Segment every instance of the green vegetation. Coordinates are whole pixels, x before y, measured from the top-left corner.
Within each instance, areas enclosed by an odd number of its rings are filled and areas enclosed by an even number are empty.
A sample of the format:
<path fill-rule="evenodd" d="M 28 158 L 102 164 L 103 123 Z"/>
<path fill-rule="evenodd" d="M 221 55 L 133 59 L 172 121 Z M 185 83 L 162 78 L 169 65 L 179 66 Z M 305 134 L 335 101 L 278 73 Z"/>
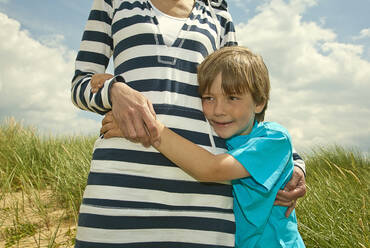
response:
<path fill-rule="evenodd" d="M 78 210 L 87 178 L 93 145 L 96 137 L 40 137 L 32 127 L 25 127 L 11 119 L 0 126 L 0 186 L 1 190 L 0 199 L 0 247 L 10 247 L 14 244 L 18 247 L 66 247 L 73 242 Z M 22 243 L 25 237 L 29 237 L 26 244 Z"/>
<path fill-rule="evenodd" d="M 370 247 L 369 232 L 370 234 L 370 219 L 369 208 L 370 162 L 369 158 L 364 156 L 356 150 L 350 150 L 337 146 L 326 148 L 317 148 L 313 150 L 312 154 L 305 156 L 306 165 L 308 169 L 307 180 L 308 191 L 306 195 L 299 203 L 297 210 L 298 219 L 300 224 L 300 230 L 307 247 L 357 247 L 366 248 Z"/>
<path fill-rule="evenodd" d="M 81 201 L 91 158 L 93 145 L 96 137 L 40 137 L 34 129 L 23 126 L 11 119 L 0 126 L 0 186 L 1 190 L 0 199 L 0 247 L 73 247 L 78 208 Z M 310 153 L 304 155 L 308 170 L 306 181 L 308 189 L 306 196 L 300 200 L 297 208 L 300 230 L 307 247 L 329 248 L 334 247 L 356 247 L 365 248 L 370 247 L 369 235 L 370 231 L 369 222 L 369 188 L 370 160 L 356 150 L 347 149 L 337 146 L 332 147 L 316 148 Z"/>

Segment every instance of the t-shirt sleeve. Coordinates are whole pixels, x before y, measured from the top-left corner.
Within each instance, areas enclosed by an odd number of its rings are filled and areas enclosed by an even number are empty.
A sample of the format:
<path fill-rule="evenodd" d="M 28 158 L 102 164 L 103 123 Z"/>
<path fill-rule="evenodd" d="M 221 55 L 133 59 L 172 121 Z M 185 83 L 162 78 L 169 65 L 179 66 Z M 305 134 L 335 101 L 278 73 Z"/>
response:
<path fill-rule="evenodd" d="M 263 137 L 251 138 L 247 143 L 236 149 L 228 151 L 228 153 L 241 163 L 249 173 L 251 177 L 244 178 L 240 179 L 241 182 L 258 191 L 265 193 L 273 189 L 274 186 L 277 182 L 284 171 L 285 167 L 288 165 L 292 158 L 292 146 L 289 137 L 283 133 L 278 131 Z"/>

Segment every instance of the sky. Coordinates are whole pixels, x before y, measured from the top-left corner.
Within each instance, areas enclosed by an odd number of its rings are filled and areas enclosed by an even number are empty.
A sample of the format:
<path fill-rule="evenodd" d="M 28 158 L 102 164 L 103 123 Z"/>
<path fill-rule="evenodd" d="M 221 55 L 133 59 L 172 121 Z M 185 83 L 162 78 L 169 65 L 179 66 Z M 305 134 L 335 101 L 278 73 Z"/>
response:
<path fill-rule="evenodd" d="M 269 70 L 272 90 L 266 120 L 279 122 L 287 128 L 291 134 L 295 148 L 300 152 L 309 152 L 313 147 L 337 145 L 357 149 L 366 153 L 370 152 L 370 41 L 370 18 L 368 14 L 370 7 L 370 0 L 228 0 L 229 9 L 235 23 L 239 44 L 247 47 L 262 56 Z M 36 127 L 41 134 L 54 135 L 70 135 L 99 134 L 101 116 L 77 109 L 70 101 L 70 87 L 74 69 L 74 64 L 85 24 L 92 4 L 92 0 L 0 0 L 0 123 L 4 123 L 11 117 L 24 124 Z"/>

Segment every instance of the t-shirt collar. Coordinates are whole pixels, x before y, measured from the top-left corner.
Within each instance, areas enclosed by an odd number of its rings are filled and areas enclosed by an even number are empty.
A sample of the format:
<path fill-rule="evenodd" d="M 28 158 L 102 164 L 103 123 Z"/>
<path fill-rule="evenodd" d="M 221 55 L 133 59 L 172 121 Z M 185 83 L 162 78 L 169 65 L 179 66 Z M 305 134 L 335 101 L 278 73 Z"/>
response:
<path fill-rule="evenodd" d="M 250 133 L 245 135 L 237 135 L 230 138 L 226 140 L 227 149 L 230 150 L 237 148 L 244 144 L 252 137 L 256 136 L 257 132 L 258 133 L 259 128 L 259 124 L 256 120 L 255 122 L 252 129 Z"/>

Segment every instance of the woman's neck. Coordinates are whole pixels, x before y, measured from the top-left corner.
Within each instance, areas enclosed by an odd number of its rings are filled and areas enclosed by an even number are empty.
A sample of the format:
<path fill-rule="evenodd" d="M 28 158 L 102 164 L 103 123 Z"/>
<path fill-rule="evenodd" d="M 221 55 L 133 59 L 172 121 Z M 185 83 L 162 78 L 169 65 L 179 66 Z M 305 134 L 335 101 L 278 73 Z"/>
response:
<path fill-rule="evenodd" d="M 195 1 L 196 0 L 150 0 L 153 5 L 159 10 L 164 13 L 171 16 L 179 18 L 187 18 L 191 12 L 193 8 Z"/>

